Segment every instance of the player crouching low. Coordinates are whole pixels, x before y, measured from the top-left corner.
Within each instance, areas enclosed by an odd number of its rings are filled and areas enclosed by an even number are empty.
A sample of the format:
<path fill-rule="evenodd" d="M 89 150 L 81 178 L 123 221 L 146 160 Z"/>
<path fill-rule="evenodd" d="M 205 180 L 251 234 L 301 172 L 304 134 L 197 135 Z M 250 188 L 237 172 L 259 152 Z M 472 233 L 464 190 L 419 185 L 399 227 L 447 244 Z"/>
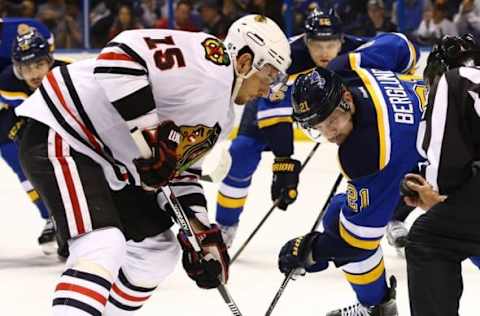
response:
<path fill-rule="evenodd" d="M 70 253 L 65 269 L 56 287 L 53 302 L 53 315 L 83 316 L 88 315 L 122 316 L 131 315 L 142 306 L 158 286 L 175 268 L 180 252 L 178 239 L 183 250 L 182 263 L 189 276 L 202 288 L 214 288 L 227 282 L 229 259 L 219 228 L 209 223 L 205 196 L 199 180 L 201 159 L 220 138 L 227 136 L 233 126 L 234 116 L 233 103 L 242 104 L 268 93 L 270 86 L 284 74 L 290 63 L 290 51 L 287 39 L 279 27 L 270 19 L 257 15 L 246 15 L 232 24 L 224 43 L 210 34 L 157 29 L 145 29 L 125 31 L 116 36 L 100 53 L 96 59 L 82 61 L 56 68 L 49 73 L 39 89 L 16 110 L 16 114 L 30 118 L 22 135 L 20 150 L 21 161 L 28 177 L 48 204 L 60 233 L 69 241 Z M 157 189 L 168 184 L 183 208 L 204 253 L 202 260 L 185 234 L 180 232 L 177 239 L 171 229 L 173 213 L 165 194 L 145 191 L 146 187 Z M 143 159 L 132 130 L 142 130 L 151 157 Z"/>
<path fill-rule="evenodd" d="M 421 107 L 414 93 L 414 84 L 400 80 L 393 72 L 375 69 L 354 67 L 351 72 L 344 72 L 341 76 L 328 70 L 317 68 L 309 74 L 300 76 L 295 82 L 292 95 L 295 120 L 313 137 L 321 135 L 338 146 L 339 161 L 345 176 L 349 179 L 346 193 L 334 196 L 331 200 L 322 221 L 323 231 L 315 231 L 287 242 L 279 253 L 279 267 L 282 273 L 289 273 L 292 269 L 314 272 L 325 270 L 331 260 L 343 270 L 360 303 L 330 312 L 327 316 L 398 316 L 395 298 L 395 277 L 390 277 L 390 286 L 387 285 L 385 266 L 380 242 L 396 205 L 400 198 L 398 180 L 422 159 L 416 149 L 416 137 L 421 115 Z M 394 88 L 396 94 L 411 96 L 401 100 L 411 105 L 407 120 L 394 104 L 399 99 L 389 98 Z"/>

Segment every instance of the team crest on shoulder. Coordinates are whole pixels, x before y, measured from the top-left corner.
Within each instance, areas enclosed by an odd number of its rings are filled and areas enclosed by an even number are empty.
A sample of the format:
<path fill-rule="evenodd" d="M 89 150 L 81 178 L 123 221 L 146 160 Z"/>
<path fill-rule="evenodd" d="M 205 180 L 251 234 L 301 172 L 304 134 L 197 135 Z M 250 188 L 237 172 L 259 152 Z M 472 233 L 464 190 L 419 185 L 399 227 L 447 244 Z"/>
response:
<path fill-rule="evenodd" d="M 221 131 L 221 126 L 217 123 L 212 127 L 201 124 L 193 126 L 186 126 L 184 125 L 180 126 L 181 138 L 180 143 L 177 148 L 177 153 L 179 160 L 177 165 L 180 172 L 184 171 L 205 155 L 214 145 L 217 141 Z"/>
<path fill-rule="evenodd" d="M 206 38 L 202 43 L 205 50 L 205 58 L 210 61 L 218 65 L 230 66 L 230 58 L 224 46 L 221 41 L 215 38 Z"/>
<path fill-rule="evenodd" d="M 288 86 L 285 84 L 281 84 L 280 87 L 276 87 L 272 88 L 270 93 L 269 96 L 269 100 L 272 102 L 278 102 L 282 100 L 286 97 L 286 93 L 288 89 Z"/>

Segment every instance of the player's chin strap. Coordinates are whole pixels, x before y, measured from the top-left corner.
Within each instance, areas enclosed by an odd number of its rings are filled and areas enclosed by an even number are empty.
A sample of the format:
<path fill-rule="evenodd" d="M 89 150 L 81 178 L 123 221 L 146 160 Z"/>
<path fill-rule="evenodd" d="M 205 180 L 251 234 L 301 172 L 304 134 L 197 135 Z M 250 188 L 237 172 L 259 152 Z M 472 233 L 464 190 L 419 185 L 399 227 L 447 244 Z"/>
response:
<path fill-rule="evenodd" d="M 252 76 L 257 70 L 252 64 L 252 68 L 248 72 L 247 74 L 243 74 L 239 73 L 237 69 L 237 66 L 236 55 L 235 58 L 232 58 L 233 62 L 234 70 L 235 74 L 234 85 L 231 98 L 234 102 L 236 98 L 237 97 L 243 82 L 245 80 Z"/>

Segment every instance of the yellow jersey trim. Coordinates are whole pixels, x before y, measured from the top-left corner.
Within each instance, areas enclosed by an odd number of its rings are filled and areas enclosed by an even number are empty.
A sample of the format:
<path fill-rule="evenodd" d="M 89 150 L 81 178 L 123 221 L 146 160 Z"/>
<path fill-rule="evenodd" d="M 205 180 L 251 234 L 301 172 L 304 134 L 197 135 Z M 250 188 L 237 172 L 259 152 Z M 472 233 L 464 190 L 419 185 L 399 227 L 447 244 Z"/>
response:
<path fill-rule="evenodd" d="M 350 234 L 340 222 L 339 225 L 339 229 L 340 235 L 344 241 L 348 243 L 350 245 L 357 248 L 369 250 L 374 250 L 378 248 L 379 247 L 381 238 L 377 240 L 363 240 L 356 237 Z"/>
<path fill-rule="evenodd" d="M 39 195 L 37 191 L 33 190 L 27 193 L 31 201 L 34 202 L 38 200 L 39 199 Z"/>
<path fill-rule="evenodd" d="M 221 206 L 227 208 L 240 208 L 244 206 L 246 202 L 246 197 L 242 198 L 233 198 L 227 197 L 223 195 L 220 193 L 218 193 L 217 198 L 217 203 Z"/>
<path fill-rule="evenodd" d="M 344 271 L 346 278 L 347 279 L 349 283 L 357 285 L 364 285 L 373 283 L 381 277 L 385 271 L 384 260 L 382 259 L 380 263 L 374 268 L 370 271 L 364 274 L 351 274 Z"/>
<path fill-rule="evenodd" d="M 379 163 L 379 169 L 382 170 L 387 164 L 389 160 L 387 153 L 387 148 L 388 148 L 386 136 L 386 125 L 389 121 L 385 122 L 384 118 L 386 115 L 384 107 L 382 105 L 381 100 L 377 96 L 375 92 L 375 88 L 369 78 L 366 70 L 360 68 L 355 54 L 349 54 L 349 58 L 350 64 L 352 68 L 359 76 L 364 83 L 374 104 L 377 115 L 377 122 L 379 133 L 380 152 Z M 387 118 L 388 121 L 388 115 Z"/>
<path fill-rule="evenodd" d="M 0 95 L 5 98 L 8 99 L 27 99 L 28 97 L 28 95 L 26 93 L 22 92 L 8 91 L 4 90 L 0 90 Z"/>
<path fill-rule="evenodd" d="M 281 123 L 285 122 L 286 123 L 292 123 L 293 121 L 291 116 L 287 116 L 283 117 L 277 117 L 260 120 L 259 119 L 258 124 L 259 128 L 263 128 L 275 125 Z"/>

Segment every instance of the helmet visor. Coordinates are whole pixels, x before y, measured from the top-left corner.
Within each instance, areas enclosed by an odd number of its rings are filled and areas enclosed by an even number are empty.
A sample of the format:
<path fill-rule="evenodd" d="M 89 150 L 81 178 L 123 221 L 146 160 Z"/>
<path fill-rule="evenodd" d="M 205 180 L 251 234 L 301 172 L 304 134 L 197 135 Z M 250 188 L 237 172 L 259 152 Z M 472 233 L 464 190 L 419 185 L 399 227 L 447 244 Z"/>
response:
<path fill-rule="evenodd" d="M 256 74 L 260 80 L 264 83 L 269 85 L 270 86 L 275 85 L 286 80 L 287 76 L 287 75 L 276 68 L 272 65 L 268 63 L 266 63 L 259 67 L 255 67 L 256 71 Z"/>

